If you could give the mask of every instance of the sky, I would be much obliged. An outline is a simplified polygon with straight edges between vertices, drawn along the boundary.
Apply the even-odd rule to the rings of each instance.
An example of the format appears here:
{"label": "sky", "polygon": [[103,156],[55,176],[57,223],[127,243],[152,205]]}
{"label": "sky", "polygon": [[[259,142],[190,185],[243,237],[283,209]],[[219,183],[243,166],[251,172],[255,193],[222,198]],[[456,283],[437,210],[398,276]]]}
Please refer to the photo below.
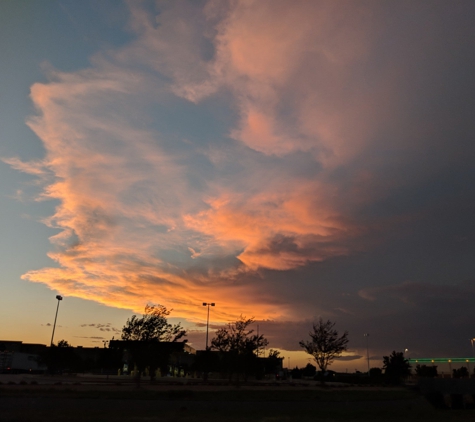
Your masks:
{"label": "sky", "polygon": [[210,338],[217,328],[242,316],[256,318],[253,327],[269,339],[269,348],[280,349],[288,364],[304,366],[310,359],[299,346],[319,318],[332,320],[340,332],[349,331],[349,349],[333,368],[365,370],[369,354],[371,367],[382,367],[382,356],[407,349],[407,357],[472,357],[475,313],[475,118],[475,3],[471,1],[337,0],[129,1],[19,0],[0,2],[0,243],[2,275],[0,301],[0,339],[49,344],[57,303],[55,295],[62,294],[54,341],[65,339],[73,345],[98,346],[116,336],[131,315],[142,312],[146,304],[161,304],[172,310],[171,321],[189,329],[188,342],[198,350],[204,347],[207,314],[203,302],[217,303],[210,311]]}

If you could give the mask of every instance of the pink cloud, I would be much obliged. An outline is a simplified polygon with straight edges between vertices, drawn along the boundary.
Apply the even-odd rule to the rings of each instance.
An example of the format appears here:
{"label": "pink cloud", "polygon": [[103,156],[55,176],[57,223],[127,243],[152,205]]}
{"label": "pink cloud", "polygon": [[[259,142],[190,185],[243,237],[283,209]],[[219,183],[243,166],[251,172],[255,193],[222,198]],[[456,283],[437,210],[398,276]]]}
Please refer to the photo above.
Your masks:
{"label": "pink cloud", "polygon": [[[238,128],[232,131],[232,136],[254,149],[265,153],[282,155],[297,150],[314,151],[321,161],[331,157],[339,163],[358,152],[367,134],[366,129],[358,136],[352,124],[351,130],[353,141],[349,144],[342,127],[348,127],[348,119],[353,120],[365,129],[368,125],[365,120],[374,110],[365,110],[365,101],[360,92],[350,93],[346,87],[353,74],[352,66],[364,60],[367,55],[377,27],[368,8],[361,4],[349,4],[345,2],[307,2],[263,1],[259,2],[235,2],[223,12],[225,16],[217,26],[218,33],[215,41],[216,51],[213,70],[209,73],[211,77],[235,92],[242,119]],[[292,109],[284,115],[280,112],[283,102]],[[219,7],[214,3],[213,13]]]}
{"label": "pink cloud", "polygon": [[[191,258],[237,255],[247,269],[269,268],[289,269],[342,251],[319,253],[315,236],[327,236],[338,229],[328,215],[311,217],[311,204],[301,204],[305,192],[287,196],[288,192],[263,191],[246,197],[244,203],[238,200],[234,191],[229,191],[230,205],[219,205],[223,196],[198,207],[201,191],[194,195],[185,181],[185,170],[160,145],[160,135],[149,130],[137,129],[128,102],[135,103],[134,92],[144,92],[142,75],[140,71],[124,70],[102,57],[95,57],[95,68],[68,74],[52,71],[50,83],[33,85],[30,95],[38,113],[28,124],[43,142],[47,152],[41,168],[54,174],[54,180],[46,185],[41,195],[60,202],[47,224],[62,230],[50,239],[55,248],[49,255],[59,266],[29,272],[24,277],[29,280],[43,283],[65,294],[95,300],[113,306],[142,309],[144,302],[178,301],[176,308],[193,315],[193,303],[200,303],[215,283],[220,285],[220,293],[213,293],[229,313],[242,311],[242,306],[235,304],[236,297],[247,295],[249,285],[241,289],[224,287],[220,272],[208,272],[207,285],[200,284],[198,276],[186,271],[194,265]],[[146,27],[136,44],[116,54],[116,60],[125,60],[136,55],[158,54],[165,46],[159,42],[157,29]],[[292,237],[297,252],[269,250],[269,244],[278,236]],[[179,65],[173,75],[179,87],[182,76],[179,70],[186,68],[183,57],[177,57]],[[224,269],[223,275],[239,274],[239,267]],[[260,303],[260,312],[272,313],[272,308]],[[191,36],[184,27],[183,36],[188,40]],[[182,299],[176,300],[178,291],[185,292]],[[300,256],[298,252],[309,250]]]}
{"label": "pink cloud", "polygon": [[[354,66],[367,55],[374,26],[369,10],[358,3],[265,2],[211,2],[202,10],[192,3],[167,3],[159,18],[146,13],[139,5],[131,2],[131,27],[138,37],[126,47],[94,56],[91,68],[69,73],[50,71],[50,82],[33,84],[30,95],[38,113],[27,122],[46,147],[46,157],[39,163],[9,162],[17,169],[36,174],[52,174],[39,196],[59,201],[54,214],[45,222],[61,231],[50,239],[54,247],[49,255],[58,267],[29,271],[23,278],[42,283],[59,292],[141,312],[145,303],[164,303],[190,318],[202,319],[201,301],[211,299],[222,304],[215,318],[231,319],[242,313],[264,319],[297,312],[285,304],[274,305],[279,292],[259,286],[252,279],[260,269],[288,270],[352,252],[350,241],[366,230],[344,213],[346,207],[372,199],[364,187],[375,180],[370,170],[359,171],[349,195],[341,199],[339,184],[331,179],[333,170],[359,156],[367,145],[372,123],[387,112],[374,113],[378,97],[345,88]],[[185,123],[186,112],[179,107],[184,98],[196,106],[207,101],[221,100],[229,94],[235,111],[235,124],[227,128],[232,139],[221,140],[218,146],[205,146],[194,140],[178,139],[154,127],[153,106],[171,103]],[[309,174],[300,174],[290,160],[291,154],[305,152],[311,159]],[[208,159],[216,175],[195,164],[198,159]],[[201,52],[207,42],[215,48],[210,58]],[[237,161],[241,167],[230,170]]]}
{"label": "pink cloud", "polygon": [[308,186],[293,187],[293,192],[287,191],[283,186],[281,193],[269,190],[251,195],[238,196],[228,193],[209,201],[210,208],[194,216],[189,215],[184,218],[187,225],[210,236],[225,248],[236,251],[242,250],[237,257],[249,268],[256,269],[262,267],[271,269],[284,270],[298,267],[312,261],[320,261],[332,256],[342,255],[349,251],[337,241],[356,234],[357,230],[346,222],[324,203],[319,201],[320,196],[317,187],[312,184]]}

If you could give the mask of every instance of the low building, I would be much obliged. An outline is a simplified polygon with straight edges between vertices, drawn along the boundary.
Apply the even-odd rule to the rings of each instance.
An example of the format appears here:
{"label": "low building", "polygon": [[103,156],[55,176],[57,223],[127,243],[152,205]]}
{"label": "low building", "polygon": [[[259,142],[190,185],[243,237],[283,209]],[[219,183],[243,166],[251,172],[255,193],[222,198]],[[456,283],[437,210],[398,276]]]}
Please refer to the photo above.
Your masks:
{"label": "low building", "polygon": [[47,346],[42,344],[34,344],[24,343],[21,341],[16,341],[0,340],[0,373],[42,373],[46,370],[46,366],[40,363],[39,357],[47,348]]}
{"label": "low building", "polygon": [[113,350],[119,350],[122,355],[122,365],[121,369],[122,373],[129,373],[136,369],[145,371],[153,377],[156,375],[163,376],[170,374],[180,376],[186,373],[186,369],[194,362],[195,349],[183,342],[138,341],[124,340],[111,340],[108,347]]}

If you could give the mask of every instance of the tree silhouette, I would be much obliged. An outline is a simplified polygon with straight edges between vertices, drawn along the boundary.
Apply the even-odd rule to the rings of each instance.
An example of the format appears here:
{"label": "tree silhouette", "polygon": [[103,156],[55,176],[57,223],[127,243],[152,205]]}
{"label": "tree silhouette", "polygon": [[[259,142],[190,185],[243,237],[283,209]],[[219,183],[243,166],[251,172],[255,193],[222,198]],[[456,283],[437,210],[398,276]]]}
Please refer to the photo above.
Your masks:
{"label": "tree silhouette", "polygon": [[181,327],[180,323],[175,325],[169,324],[167,318],[170,314],[172,310],[168,310],[164,305],[146,305],[144,315],[140,318],[135,315],[128,319],[122,330],[121,340],[142,341],[175,342],[186,335],[186,330]]}
{"label": "tree silhouette", "polygon": [[396,384],[400,383],[403,379],[407,378],[411,373],[411,366],[408,361],[404,356],[404,352],[399,352],[393,351],[390,356],[383,356],[383,368],[386,376],[391,382]]}
{"label": "tree silhouette", "polygon": [[314,377],[316,374],[316,367],[313,365],[309,363],[307,363],[307,365],[302,370],[302,375],[306,377]]}
{"label": "tree silhouette", "polygon": [[433,366],[421,365],[417,364],[415,369],[416,375],[420,377],[429,377],[433,378],[438,376],[437,366]]}
{"label": "tree silhouette", "polygon": [[243,373],[246,380],[250,369],[257,360],[256,351],[266,346],[268,342],[263,335],[253,334],[255,330],[247,328],[254,322],[254,318],[246,318],[241,315],[238,320],[218,330],[211,342],[211,349],[221,352],[222,359],[223,363],[227,370],[231,379],[233,373],[236,373],[239,382],[239,374]]}
{"label": "tree silhouette", "polygon": [[274,349],[270,349],[268,353],[268,356],[265,362],[265,373],[273,373],[274,375],[278,375],[278,372],[282,370],[282,362],[285,356],[281,356],[280,351]]}
{"label": "tree silhouette", "polygon": [[335,324],[329,320],[323,321],[321,317],[318,322],[313,324],[313,330],[309,334],[311,341],[300,341],[299,344],[308,354],[312,355],[319,368],[323,375],[333,360],[341,355],[343,351],[347,350],[348,336],[348,332],[346,331],[340,336],[338,336],[338,332],[334,328]]}
{"label": "tree silhouette", "polygon": [[140,318],[135,315],[128,319],[122,330],[121,339],[127,343],[127,347],[138,369],[137,380],[140,383],[140,375],[147,367],[152,381],[155,377],[155,372],[158,367],[165,370],[168,363],[168,359],[174,348],[167,346],[167,343],[176,342],[186,335],[186,331],[179,323],[175,325],[169,324],[167,318],[172,312],[162,305],[146,305],[144,315]]}
{"label": "tree silhouette", "polygon": [[64,347],[62,348],[68,347],[72,347],[68,342],[68,341],[63,339],[58,342],[57,347],[61,348]]}
{"label": "tree silhouette", "polygon": [[453,369],[453,378],[468,378],[469,376],[469,372],[467,368],[463,366],[457,369]]}

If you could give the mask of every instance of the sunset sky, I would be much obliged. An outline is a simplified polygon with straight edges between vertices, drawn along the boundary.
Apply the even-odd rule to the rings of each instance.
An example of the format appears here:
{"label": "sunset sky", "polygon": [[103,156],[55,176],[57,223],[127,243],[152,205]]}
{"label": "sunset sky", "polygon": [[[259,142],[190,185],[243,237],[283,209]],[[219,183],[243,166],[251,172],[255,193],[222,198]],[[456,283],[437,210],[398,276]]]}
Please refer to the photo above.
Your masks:
{"label": "sunset sky", "polygon": [[366,369],[366,332],[372,366],[382,366],[382,355],[409,348],[408,357],[471,357],[475,324],[475,1],[260,0],[224,1],[17,0],[0,2],[0,246],[1,252],[0,339],[49,344],[58,294],[65,296],[60,305],[55,340],[65,339],[74,345],[98,346],[119,333],[127,318],[142,311],[147,303],[160,303],[173,310],[171,319],[188,327],[191,346],[204,348],[206,315],[202,302],[217,302],[210,314],[211,331],[241,315],[255,318],[260,332],[294,364],[305,365],[308,359],[297,343],[307,337],[313,321],[320,317],[334,321],[337,329],[349,332],[349,351],[334,368]]}

